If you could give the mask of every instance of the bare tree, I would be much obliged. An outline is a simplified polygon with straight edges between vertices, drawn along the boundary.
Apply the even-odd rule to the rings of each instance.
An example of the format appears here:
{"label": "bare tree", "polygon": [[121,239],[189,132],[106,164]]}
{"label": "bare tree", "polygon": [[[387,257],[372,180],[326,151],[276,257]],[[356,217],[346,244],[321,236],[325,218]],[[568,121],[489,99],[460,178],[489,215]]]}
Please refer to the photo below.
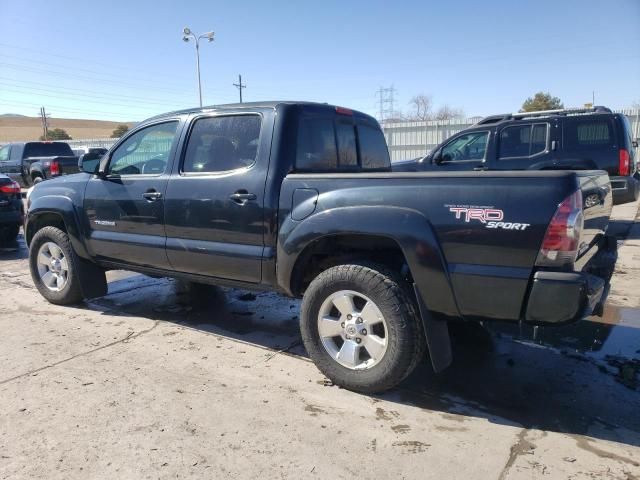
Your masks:
{"label": "bare tree", "polygon": [[437,120],[447,120],[451,119],[462,118],[464,114],[463,110],[458,108],[454,108],[446,104],[441,107],[438,110],[435,114],[433,118]]}
{"label": "bare tree", "polygon": [[432,119],[432,112],[431,112],[433,104],[431,95],[420,94],[415,96],[410,100],[409,104],[412,108],[411,112],[406,116],[406,120],[421,121],[426,121]]}

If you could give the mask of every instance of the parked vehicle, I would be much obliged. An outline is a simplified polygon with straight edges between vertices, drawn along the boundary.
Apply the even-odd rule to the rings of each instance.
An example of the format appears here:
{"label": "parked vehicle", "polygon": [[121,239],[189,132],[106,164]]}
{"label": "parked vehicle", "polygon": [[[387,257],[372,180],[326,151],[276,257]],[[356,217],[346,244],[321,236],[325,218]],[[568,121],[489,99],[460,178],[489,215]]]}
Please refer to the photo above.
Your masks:
{"label": "parked vehicle", "polygon": [[83,155],[87,154],[98,155],[103,155],[109,150],[104,147],[77,146],[72,148],[73,154],[79,158]]}
{"label": "parked vehicle", "polygon": [[613,190],[614,205],[637,200],[640,186],[638,168],[637,141],[633,140],[631,127],[626,115],[614,113],[604,106],[585,109],[568,109],[488,116],[475,125],[451,137],[437,147],[428,155],[420,159],[393,164],[394,171],[437,171],[591,169],[605,170],[609,175]]}
{"label": "parked vehicle", "polygon": [[[32,279],[42,295],[54,304],[70,304],[106,293],[105,269],[126,269],[157,276],[176,277],[193,282],[272,290],[303,299],[300,324],[305,347],[320,370],[337,384],[356,391],[375,392],[393,387],[410,373],[423,356],[427,345],[434,369],[439,372],[452,361],[447,323],[477,320],[562,324],[601,310],[606,281],[604,258],[615,253],[615,243],[604,237],[611,209],[611,188],[605,171],[568,171],[392,173],[386,143],[378,123],[369,115],[325,104],[276,102],[240,104],[179,111],[151,118],[125,134],[96,165],[81,164],[86,173],[62,177],[37,186],[30,199],[25,229]],[[593,201],[586,208],[581,198],[591,196]]]}
{"label": "parked vehicle", "polygon": [[10,143],[0,148],[0,173],[9,176],[23,187],[27,188],[44,180],[59,176],[78,172],[77,164],[78,160],[67,143],[61,142],[21,142],[17,143]]}
{"label": "parked vehicle", "polygon": [[0,242],[5,242],[15,240],[18,235],[20,227],[23,222],[24,209],[21,197],[21,188],[17,183],[7,176],[0,174]]}

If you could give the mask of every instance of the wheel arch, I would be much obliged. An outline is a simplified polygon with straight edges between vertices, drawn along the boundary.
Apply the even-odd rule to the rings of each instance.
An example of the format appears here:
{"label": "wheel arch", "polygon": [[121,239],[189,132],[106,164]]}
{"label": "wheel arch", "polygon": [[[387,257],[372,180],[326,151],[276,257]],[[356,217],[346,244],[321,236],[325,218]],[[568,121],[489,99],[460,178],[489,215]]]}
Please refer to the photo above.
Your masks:
{"label": "wheel arch", "polygon": [[[299,297],[304,287],[304,276],[299,273],[308,270],[309,260],[320,251],[332,251],[327,264],[329,269],[331,262],[345,257],[339,249],[326,249],[331,246],[343,247],[346,241],[351,247],[346,254],[352,258],[366,258],[374,262],[395,266],[401,261],[407,265],[410,278],[415,284],[422,300],[431,313],[440,318],[460,318],[459,312],[449,277],[446,262],[432,226],[424,215],[412,209],[380,206],[382,207],[348,207],[326,210],[298,222],[288,218],[281,224],[277,256],[278,261],[277,276],[279,286],[289,294]],[[389,255],[376,255],[376,246],[384,246],[381,251]]]}
{"label": "wheel arch", "polygon": [[72,203],[71,199],[59,196],[43,196],[36,199],[30,204],[25,225],[25,240],[29,246],[34,235],[42,228],[48,226],[54,226],[64,231],[69,237],[73,248],[77,255],[82,258],[89,259],[89,255],[82,237],[79,222]]}

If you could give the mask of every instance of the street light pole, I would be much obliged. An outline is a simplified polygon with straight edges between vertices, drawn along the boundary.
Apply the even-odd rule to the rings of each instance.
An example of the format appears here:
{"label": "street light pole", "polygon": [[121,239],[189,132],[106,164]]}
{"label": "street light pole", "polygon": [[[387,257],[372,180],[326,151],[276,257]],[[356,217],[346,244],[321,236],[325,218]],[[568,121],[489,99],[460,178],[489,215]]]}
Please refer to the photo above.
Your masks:
{"label": "street light pole", "polygon": [[199,48],[199,43],[200,39],[206,38],[211,43],[214,39],[214,32],[212,31],[199,35],[194,34],[187,26],[183,30],[183,41],[189,42],[192,38],[195,44],[196,56],[196,65],[198,85],[199,101],[200,108],[202,105],[202,97],[201,78],[200,71]]}

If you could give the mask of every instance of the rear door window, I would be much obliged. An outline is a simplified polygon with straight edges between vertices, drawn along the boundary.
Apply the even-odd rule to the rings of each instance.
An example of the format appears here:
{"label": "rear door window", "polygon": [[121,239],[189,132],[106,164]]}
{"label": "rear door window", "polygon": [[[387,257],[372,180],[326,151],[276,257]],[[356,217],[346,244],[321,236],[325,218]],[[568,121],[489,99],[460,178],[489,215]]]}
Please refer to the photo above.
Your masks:
{"label": "rear door window", "polygon": [[538,123],[536,124],[522,124],[507,127],[501,130],[499,140],[499,148],[498,159],[523,158],[530,157],[541,154],[547,150],[549,131],[548,123]]}
{"label": "rear door window", "polygon": [[182,169],[183,173],[204,173],[228,171],[249,167],[255,163],[256,159],[261,126],[261,119],[260,115],[235,115],[201,118],[196,120],[191,132],[187,146]]}

